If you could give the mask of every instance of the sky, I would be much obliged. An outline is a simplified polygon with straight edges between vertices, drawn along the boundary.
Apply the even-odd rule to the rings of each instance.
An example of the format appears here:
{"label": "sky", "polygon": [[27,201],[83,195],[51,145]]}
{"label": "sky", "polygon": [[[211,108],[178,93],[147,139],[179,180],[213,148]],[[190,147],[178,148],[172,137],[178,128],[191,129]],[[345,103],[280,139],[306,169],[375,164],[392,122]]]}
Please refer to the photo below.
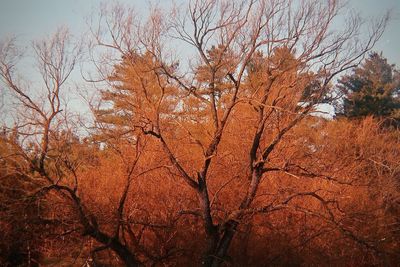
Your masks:
{"label": "sky", "polygon": [[[61,26],[67,26],[72,34],[80,37],[88,28],[87,21],[91,15],[95,15],[101,3],[110,3],[103,0],[0,0],[0,41],[9,36],[16,36],[20,46],[28,48],[32,40],[39,40],[53,33]],[[395,63],[400,69],[400,0],[349,0],[349,7],[360,13],[364,18],[369,19],[381,16],[389,9],[392,13],[392,19],[385,32],[374,50],[380,52],[387,58],[389,63]],[[134,6],[136,11],[145,14],[151,0],[119,0],[119,2]],[[28,75],[27,79],[31,81],[36,81],[34,72],[24,72]],[[170,0],[157,0],[164,6],[173,2]],[[183,3],[189,0],[174,0]],[[77,75],[81,77],[79,73]]]}
{"label": "sky", "polygon": [[[52,33],[60,26],[66,26],[70,28],[71,32],[77,35],[81,34],[88,28],[86,20],[98,7],[104,1],[100,0],[0,0],[0,39],[10,35],[16,35],[21,44],[29,45],[30,41],[40,39]],[[393,18],[384,35],[376,46],[375,50],[379,52],[383,51],[384,56],[388,58],[389,62],[400,66],[400,52],[398,48],[400,41],[400,0],[349,0],[349,6],[360,12],[362,16],[368,19],[374,17],[384,14],[386,10],[391,10]],[[132,4],[140,12],[145,12],[148,7],[149,0],[121,0],[122,3]]]}
{"label": "sky", "polygon": [[[95,15],[101,3],[108,3],[113,1],[95,0],[0,0],[0,41],[8,36],[16,36],[20,46],[28,48],[33,40],[39,40],[53,33],[61,26],[67,26],[72,34],[80,37],[89,27],[87,22],[91,15]],[[375,48],[375,51],[382,52],[387,59],[389,63],[394,63],[400,68],[400,28],[400,0],[348,0],[351,8],[360,13],[364,18],[369,19],[381,16],[389,9],[392,13],[392,20],[388,26],[384,34]],[[150,1],[155,2],[156,0],[119,0],[119,2],[134,6],[136,11],[140,13],[144,13],[148,10]],[[172,2],[172,0],[158,0],[158,3],[165,5]],[[190,0],[175,0],[175,2],[184,3]],[[36,75],[31,72],[24,72],[30,75]],[[24,77],[28,78],[36,79],[33,77]]]}
{"label": "sky", "polygon": [[[23,39],[26,40],[42,36],[55,31],[59,26],[64,25],[68,26],[75,34],[83,31],[87,28],[85,20],[99,5],[103,1],[99,0],[0,0],[0,38],[10,34],[14,34]],[[400,64],[400,54],[396,49],[400,41],[400,4],[400,0],[349,0],[349,6],[360,12],[365,17],[378,16],[390,9],[393,13],[393,19],[377,48],[382,50],[388,58],[393,58]],[[148,6],[148,0],[122,0],[121,2],[134,5],[138,11],[145,11]]]}

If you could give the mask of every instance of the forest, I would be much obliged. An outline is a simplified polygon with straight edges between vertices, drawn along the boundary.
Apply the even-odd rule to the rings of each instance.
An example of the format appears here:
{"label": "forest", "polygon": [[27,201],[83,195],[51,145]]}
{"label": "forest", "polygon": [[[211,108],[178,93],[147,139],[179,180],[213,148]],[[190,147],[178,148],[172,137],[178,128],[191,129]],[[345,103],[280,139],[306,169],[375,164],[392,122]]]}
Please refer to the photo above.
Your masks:
{"label": "forest", "polygon": [[[44,38],[32,41],[31,46],[33,64],[23,69],[20,64],[29,57],[16,38],[1,38],[0,43],[0,218],[0,266],[341,266],[399,266],[400,256],[400,71],[374,47],[390,21],[389,14],[373,20],[365,20],[341,1],[297,0],[193,0],[165,7],[151,4],[147,13],[122,4],[102,4],[89,21],[84,37],[73,36],[65,26]],[[38,78],[36,83],[28,79],[33,72]]]}

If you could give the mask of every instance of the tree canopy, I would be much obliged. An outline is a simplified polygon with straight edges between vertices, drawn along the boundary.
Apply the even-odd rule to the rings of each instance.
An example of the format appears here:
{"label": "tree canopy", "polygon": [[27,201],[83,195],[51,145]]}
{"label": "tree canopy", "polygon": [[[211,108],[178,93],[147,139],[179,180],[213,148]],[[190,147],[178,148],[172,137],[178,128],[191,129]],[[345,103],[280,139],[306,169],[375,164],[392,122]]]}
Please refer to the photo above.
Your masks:
{"label": "tree canopy", "polygon": [[398,123],[400,119],[400,72],[396,69],[394,65],[389,64],[386,58],[375,52],[370,54],[366,60],[359,66],[353,70],[351,74],[343,76],[339,81],[338,87],[344,96],[342,111],[339,113],[350,118],[357,118],[369,116],[373,116],[379,118],[384,118],[395,121]]}
{"label": "tree canopy", "polygon": [[[113,266],[239,266],[394,265],[399,262],[400,219],[399,161],[400,141],[398,129],[383,128],[375,118],[327,120],[314,115],[319,104],[328,100],[334,94],[336,77],[355,67],[372,48],[382,34],[389,18],[381,17],[361,40],[362,21],[352,14],[342,28],[334,27],[344,7],[339,1],[240,0],[236,1],[194,0],[188,4],[165,9],[153,7],[143,19],[134,10],[121,5],[102,6],[99,16],[91,21],[88,54],[96,76],[90,76],[80,87],[81,96],[93,94],[85,99],[92,113],[89,121],[73,112],[69,98],[72,90],[70,81],[73,70],[82,66],[82,45],[63,30],[33,45],[37,70],[43,83],[25,83],[17,63],[20,56],[14,41],[0,43],[0,80],[15,104],[6,107],[16,118],[11,126],[6,123],[0,139],[0,225],[5,234],[0,246],[0,264],[8,266],[17,262],[9,260],[15,252],[19,255],[18,262],[26,265]],[[378,93],[396,97],[396,91],[389,86],[396,77],[384,63],[380,69],[368,61],[360,69],[371,69],[371,83],[384,84]],[[366,82],[365,90],[375,89]]]}

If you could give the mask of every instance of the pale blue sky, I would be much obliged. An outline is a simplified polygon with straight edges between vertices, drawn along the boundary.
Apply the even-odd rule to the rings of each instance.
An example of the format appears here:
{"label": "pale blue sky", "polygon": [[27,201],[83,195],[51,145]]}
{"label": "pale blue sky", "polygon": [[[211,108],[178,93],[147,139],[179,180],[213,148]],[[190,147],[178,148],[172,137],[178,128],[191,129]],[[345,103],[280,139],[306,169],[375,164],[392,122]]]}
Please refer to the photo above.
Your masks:
{"label": "pale blue sky", "polygon": [[[0,39],[8,35],[16,35],[21,43],[29,44],[32,39],[39,39],[44,36],[53,32],[61,25],[65,25],[69,27],[73,33],[78,35],[88,28],[84,20],[98,7],[102,0],[0,0]],[[382,51],[391,63],[395,63],[400,67],[400,54],[399,50],[400,38],[400,0],[350,0],[349,5],[360,12],[366,17],[382,15],[387,10],[393,10],[393,18],[384,35],[377,46],[375,50]],[[122,2],[134,5],[139,12],[147,10],[149,0],[123,0]],[[170,1],[168,0],[158,2],[164,3]]]}
{"label": "pale blue sky", "polygon": [[[112,2],[101,0],[0,0],[0,40],[5,37],[15,35],[18,39],[20,45],[28,47],[32,40],[38,40],[53,33],[59,26],[67,26],[74,35],[80,36],[88,27],[86,20],[92,13],[96,11],[102,2]],[[359,12],[366,18],[378,17],[384,14],[388,10],[392,11],[393,18],[385,33],[375,48],[375,51],[383,51],[384,56],[387,57],[390,63],[395,63],[400,69],[400,0],[349,0],[349,6]],[[164,5],[168,5],[172,0],[120,0],[119,2],[126,3],[134,6],[136,11],[146,13],[150,1],[155,1]],[[28,71],[24,73],[24,77],[33,82],[37,82],[37,73]],[[74,81],[79,82],[82,78],[79,73],[75,73]],[[175,0],[175,2],[184,2],[189,0]],[[80,102],[76,100],[77,106],[81,106]],[[30,68],[28,63],[27,67]]]}

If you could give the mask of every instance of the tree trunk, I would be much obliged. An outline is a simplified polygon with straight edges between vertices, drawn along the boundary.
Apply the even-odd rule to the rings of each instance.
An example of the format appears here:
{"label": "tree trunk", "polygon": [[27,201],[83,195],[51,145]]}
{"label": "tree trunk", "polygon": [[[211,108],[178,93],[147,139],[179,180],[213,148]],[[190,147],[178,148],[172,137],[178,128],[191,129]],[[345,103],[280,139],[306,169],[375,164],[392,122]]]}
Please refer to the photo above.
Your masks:
{"label": "tree trunk", "polygon": [[107,235],[99,231],[94,230],[89,234],[99,242],[105,245],[108,245],[111,250],[115,252],[124,263],[126,267],[135,267],[139,266],[139,263],[136,258],[134,254],[124,245],[118,240],[114,238],[111,238]]}
{"label": "tree trunk", "polygon": [[[218,267],[225,259],[233,238],[235,234],[237,227],[242,216],[239,214],[237,218],[232,219],[225,223],[223,236],[219,242],[214,254],[213,261],[210,266],[214,267]],[[254,169],[251,176],[251,183],[247,194],[245,198],[241,204],[239,208],[240,210],[247,209],[251,204],[257,191],[260,181],[262,174],[261,170],[262,166],[258,166],[258,168]]]}
{"label": "tree trunk", "polygon": [[200,173],[198,175],[198,182],[199,186],[198,191],[198,195],[203,218],[204,222],[204,226],[206,235],[206,248],[202,260],[201,265],[204,266],[211,267],[216,255],[216,252],[218,245],[219,238],[218,227],[214,225],[211,214],[210,204],[206,181]]}
{"label": "tree trunk", "polygon": [[215,254],[217,256],[213,258],[212,267],[218,267],[223,262],[226,257],[229,248],[232,240],[235,234],[237,226],[238,226],[238,222],[233,220],[229,220],[225,225],[226,228],[222,237],[218,245],[218,247]]}
{"label": "tree trunk", "polygon": [[121,259],[125,264],[128,267],[134,267],[139,266],[139,264],[136,259],[134,255],[124,246],[119,242],[115,242],[115,244],[111,244],[111,248]]}

